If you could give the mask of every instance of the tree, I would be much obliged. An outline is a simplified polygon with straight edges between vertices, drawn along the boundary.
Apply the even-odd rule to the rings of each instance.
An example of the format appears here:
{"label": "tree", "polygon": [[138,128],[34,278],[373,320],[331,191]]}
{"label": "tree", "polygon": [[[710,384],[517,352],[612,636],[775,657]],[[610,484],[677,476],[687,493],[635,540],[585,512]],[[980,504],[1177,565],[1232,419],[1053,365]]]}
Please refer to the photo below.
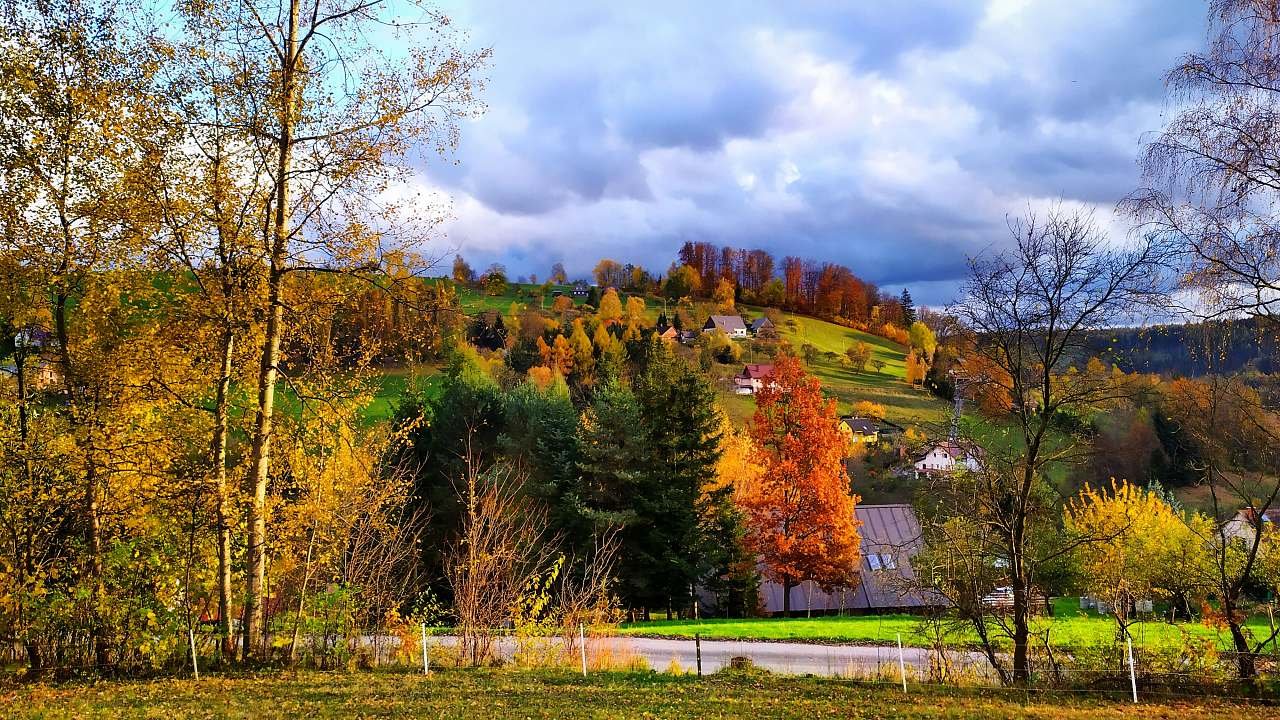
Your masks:
{"label": "tree", "polygon": [[548,282],[562,285],[567,283],[567,274],[562,262],[557,262],[552,265],[550,274],[548,278]]}
{"label": "tree", "polygon": [[904,324],[911,327],[917,320],[916,312],[912,297],[908,289],[904,288],[901,293],[899,303],[901,310]]}
{"label": "tree", "polygon": [[637,328],[641,326],[644,321],[644,316],[646,308],[644,298],[634,295],[627,298],[625,309],[626,322],[629,328]]}
{"label": "tree", "polygon": [[475,272],[460,254],[454,256],[452,268],[452,277],[456,283],[467,285],[473,283],[476,278]]}
{"label": "tree", "polygon": [[505,268],[497,263],[493,263],[485,272],[481,279],[482,284],[486,295],[493,296],[499,296],[506,293],[508,282]]}
{"label": "tree", "polygon": [[859,372],[864,371],[871,356],[871,349],[865,342],[859,341],[859,342],[846,348],[845,355],[851,368]]}
{"label": "tree", "polygon": [[[1218,602],[1221,621],[1231,634],[1238,676],[1251,681],[1257,676],[1255,657],[1278,639],[1275,631],[1255,640],[1243,625],[1250,605],[1245,590],[1254,581],[1260,558],[1266,557],[1268,535],[1275,534],[1263,520],[1268,511],[1280,506],[1280,417],[1265,406],[1259,394],[1240,379],[1211,376],[1202,381],[1175,380],[1168,390],[1167,408],[1178,430],[1192,442],[1198,460],[1195,466],[1209,494],[1209,506],[1212,514],[1209,537],[1201,536],[1209,551],[1208,573],[1204,579]],[[1243,526],[1227,522],[1243,509],[1247,516]]]}
{"label": "tree", "polygon": [[887,363],[883,359],[877,358],[873,358],[870,363],[877,374],[881,373],[883,369]]}
{"label": "tree", "polygon": [[713,296],[713,300],[716,305],[717,312],[721,314],[734,314],[735,310],[735,289],[731,281],[727,279],[721,279],[717,284]]}
{"label": "tree", "polygon": [[[0,23],[0,147],[0,170],[6,196],[0,250],[8,268],[20,272],[3,278],[3,296],[23,299],[22,315],[51,336],[44,358],[56,376],[61,396],[53,411],[61,422],[56,440],[71,446],[57,458],[74,481],[75,495],[61,507],[65,534],[78,538],[77,561],[68,571],[67,603],[81,614],[80,627],[87,629],[96,664],[111,664],[122,628],[113,612],[121,589],[108,584],[108,553],[143,511],[122,489],[149,490],[164,473],[162,452],[138,455],[156,437],[150,421],[130,428],[130,418],[162,411],[150,380],[153,368],[138,360],[164,346],[139,306],[120,302],[132,295],[136,304],[159,300],[135,270],[145,262],[145,241],[160,219],[146,197],[148,179],[160,174],[159,161],[174,141],[166,103],[156,96],[155,68],[163,48],[125,30],[126,9],[114,3],[54,2],[6,4],[4,23]],[[26,461],[39,457],[28,426]],[[42,472],[40,483],[54,481]]]}
{"label": "tree", "polygon": [[599,261],[593,270],[593,275],[598,286],[604,289],[625,287],[629,279],[629,275],[621,264],[611,259],[606,258]]}
{"label": "tree", "polygon": [[378,35],[393,11],[380,3],[352,2],[322,5],[264,0],[259,3],[192,6],[185,19],[191,33],[215,40],[222,60],[242,70],[224,90],[232,117],[227,123],[271,161],[266,173],[272,182],[270,209],[257,225],[264,229],[262,255],[266,269],[264,321],[251,449],[244,646],[247,657],[263,654],[266,517],[276,390],[286,326],[295,316],[285,314],[287,279],[301,271],[343,272],[378,282],[388,258],[414,259],[412,248],[425,238],[417,233],[434,225],[429,219],[410,216],[411,207],[391,204],[374,207],[364,200],[380,194],[397,174],[406,171],[405,154],[415,143],[447,153],[457,142],[459,122],[479,111],[477,70],[488,60],[489,51],[467,52],[459,49],[444,16],[432,13],[421,26],[435,30],[436,46],[409,45],[405,57],[390,57]]}
{"label": "tree", "polygon": [[1280,257],[1274,251],[1277,226],[1275,203],[1280,185],[1280,138],[1272,131],[1280,101],[1280,80],[1273,71],[1280,54],[1273,42],[1278,18],[1273,7],[1250,0],[1213,0],[1208,15],[1208,45],[1205,51],[1188,54],[1165,76],[1174,112],[1163,129],[1144,149],[1141,162],[1147,187],[1137,190],[1123,203],[1139,222],[1141,232],[1155,236],[1182,260],[1182,285],[1194,291],[1186,308],[1192,315],[1219,318],[1256,316],[1278,325],[1272,296],[1280,286]]}
{"label": "tree", "polygon": [[919,358],[926,364],[931,363],[937,346],[937,342],[933,332],[925,323],[918,321],[913,321],[910,326],[909,330],[910,346],[917,351]]}
{"label": "tree", "polygon": [[720,453],[720,424],[715,405],[715,393],[703,376],[674,355],[668,345],[654,336],[645,347],[633,383],[633,392],[640,407],[641,429],[646,445],[646,461],[633,502],[638,522],[623,534],[625,552],[620,560],[619,571],[623,579],[624,594],[634,606],[684,607],[697,583],[712,569],[718,551],[703,519],[706,509],[701,505],[706,487],[713,482]]}
{"label": "tree", "polygon": [[677,266],[673,264],[662,284],[663,293],[667,298],[675,300],[696,295],[701,287],[701,280],[696,270],[688,265],[681,265]]}
{"label": "tree", "polygon": [[757,456],[749,432],[735,427],[728,417],[724,415],[721,422],[721,455],[717,463],[715,481],[703,489],[704,522],[710,523],[721,552],[718,565],[707,580],[707,586],[717,597],[716,607],[725,617],[745,617],[752,614],[758,601],[758,583],[757,558],[747,547],[745,517],[738,498],[751,492],[763,469],[755,462]]}
{"label": "tree", "polygon": [[904,381],[908,384],[914,387],[922,384],[927,374],[928,366],[917,354],[916,350],[912,349],[907,354],[905,360]]}
{"label": "tree", "polygon": [[855,416],[870,418],[880,421],[884,420],[886,412],[885,407],[881,404],[870,401],[864,400],[855,403],[852,411]]}
{"label": "tree", "polygon": [[1087,374],[1062,372],[1073,358],[1089,355],[1084,347],[1089,331],[1117,324],[1135,312],[1160,289],[1160,253],[1151,239],[1139,239],[1134,247],[1111,247],[1089,215],[1054,209],[1042,220],[1033,214],[1009,223],[1015,244],[1011,249],[970,260],[970,274],[954,313],[979,340],[975,351],[999,371],[982,381],[998,383],[1007,377],[1018,441],[1008,450],[988,448],[979,489],[984,510],[972,519],[988,525],[1007,565],[1012,602],[1013,681],[1022,684],[1029,679],[1029,619],[1036,575],[1061,556],[1062,549],[1036,542],[1035,528],[1048,525],[1044,514],[1060,516],[1044,492],[1046,465],[1073,457],[1085,443],[1071,437],[1049,444],[1048,437],[1059,415],[1114,398],[1120,390]]}
{"label": "tree", "polygon": [[769,577],[784,586],[784,613],[789,615],[791,588],[808,579],[826,585],[843,585],[853,582],[860,563],[859,540],[854,510],[858,497],[851,493],[843,462],[847,445],[838,428],[835,401],[823,398],[819,381],[806,373],[798,360],[784,355],[776,360],[772,381],[756,393],[757,407],[750,430],[757,453],[755,462],[764,469],[759,477],[738,498],[746,515],[748,545],[761,557]]}
{"label": "tree", "polygon": [[1179,514],[1159,495],[1126,482],[1113,480],[1110,491],[1085,487],[1066,509],[1066,530],[1078,539],[1087,540],[1078,545],[1079,562],[1086,587],[1092,596],[1105,599],[1111,607],[1122,636],[1127,634],[1137,600],[1158,599],[1173,602],[1175,607],[1188,608],[1192,594],[1203,588],[1209,564],[1208,540],[1213,533],[1211,520],[1198,514]]}
{"label": "tree", "polygon": [[623,311],[622,304],[617,292],[613,287],[609,287],[602,295],[597,313],[602,323],[609,324],[614,324],[620,321],[623,315]]}

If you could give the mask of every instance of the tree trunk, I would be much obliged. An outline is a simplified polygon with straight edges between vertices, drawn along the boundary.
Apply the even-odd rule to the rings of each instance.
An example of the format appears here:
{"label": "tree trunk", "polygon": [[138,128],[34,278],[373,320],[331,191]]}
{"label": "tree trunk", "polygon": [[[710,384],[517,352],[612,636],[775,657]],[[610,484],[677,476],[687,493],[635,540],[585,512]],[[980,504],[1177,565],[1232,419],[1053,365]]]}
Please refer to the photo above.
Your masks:
{"label": "tree trunk", "polygon": [[235,646],[231,632],[230,613],[232,586],[231,567],[230,502],[227,480],[228,397],[231,380],[235,334],[228,328],[223,333],[221,372],[216,392],[214,434],[212,446],[212,459],[216,472],[218,591],[219,630],[223,659],[234,660]]}
{"label": "tree trunk", "polygon": [[1236,618],[1236,609],[1233,601],[1226,601],[1223,605],[1223,610],[1231,633],[1236,660],[1238,677],[1251,683],[1256,679],[1256,667],[1253,655],[1248,640],[1244,634],[1241,624]]}
{"label": "tree trunk", "polygon": [[281,68],[280,134],[277,141],[278,155],[275,169],[274,212],[272,227],[270,266],[268,277],[268,312],[258,380],[258,403],[250,470],[253,495],[249,511],[248,571],[246,581],[246,599],[244,652],[246,659],[259,656],[265,620],[263,590],[265,579],[265,502],[270,473],[270,451],[275,387],[277,379],[283,320],[282,284],[288,239],[289,189],[296,95],[296,80],[294,72],[299,62],[297,28],[299,20],[299,0],[291,0],[287,42]]}
{"label": "tree trunk", "polygon": [[[53,312],[63,383],[72,411],[69,418],[77,438],[77,443],[85,454],[85,472],[81,514],[87,554],[86,575],[92,586],[92,599],[90,641],[94,649],[94,663],[100,670],[109,664],[109,643],[99,607],[105,595],[101,549],[101,525],[97,495],[98,481],[92,429],[83,421],[73,387],[75,376],[70,352],[67,325],[67,308],[69,296],[59,293],[55,298]],[[89,437],[81,436],[86,431]]]}
{"label": "tree trunk", "polygon": [[784,597],[783,598],[783,617],[790,617],[791,613],[791,591],[794,585],[790,577],[784,577],[783,582]]}
{"label": "tree trunk", "polygon": [[1031,589],[1027,581],[1025,564],[1022,552],[1025,538],[1024,531],[1025,511],[1014,520],[1011,534],[1010,573],[1011,577],[1013,625],[1013,680],[1015,684],[1024,685],[1030,680],[1029,661],[1029,617],[1031,597]]}

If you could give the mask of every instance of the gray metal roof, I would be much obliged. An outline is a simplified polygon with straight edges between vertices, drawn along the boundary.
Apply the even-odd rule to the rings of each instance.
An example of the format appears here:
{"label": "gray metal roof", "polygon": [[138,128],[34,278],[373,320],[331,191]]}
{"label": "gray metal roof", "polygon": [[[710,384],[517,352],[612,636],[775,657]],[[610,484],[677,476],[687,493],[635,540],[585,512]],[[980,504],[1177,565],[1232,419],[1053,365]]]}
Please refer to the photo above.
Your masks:
{"label": "gray metal roof", "polygon": [[[827,593],[809,582],[792,589],[792,611],[803,611],[810,607],[814,610],[861,610],[923,607],[929,604],[922,595],[908,587],[916,576],[911,561],[922,546],[919,523],[910,505],[905,504],[857,505],[854,513],[860,524],[861,554],[860,581],[857,587],[843,592]],[[763,580],[760,590],[765,612],[781,612],[783,605],[783,589],[779,584]],[[876,554],[880,569],[874,569],[869,556]],[[892,558],[891,567],[885,567],[883,560],[887,556]]]}
{"label": "gray metal roof", "polygon": [[711,315],[704,327],[707,329],[714,327],[728,333],[738,329],[745,332],[746,328],[741,317],[736,315]]}

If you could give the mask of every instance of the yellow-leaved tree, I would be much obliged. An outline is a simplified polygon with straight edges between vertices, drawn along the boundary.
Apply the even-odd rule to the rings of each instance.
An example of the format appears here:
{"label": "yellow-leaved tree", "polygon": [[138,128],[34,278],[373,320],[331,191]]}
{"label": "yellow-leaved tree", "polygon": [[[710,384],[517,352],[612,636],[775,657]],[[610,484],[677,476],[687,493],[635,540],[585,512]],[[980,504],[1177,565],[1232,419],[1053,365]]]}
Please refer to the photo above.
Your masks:
{"label": "yellow-leaved tree", "polygon": [[1124,481],[1113,481],[1110,490],[1087,486],[1069,504],[1065,513],[1065,525],[1077,544],[1077,555],[1088,593],[1108,603],[1122,637],[1134,619],[1136,603],[1143,600],[1164,600],[1188,613],[1192,598],[1205,590],[1206,565],[1209,561],[1207,540],[1213,536],[1213,522],[1201,515],[1177,510],[1159,494]]}

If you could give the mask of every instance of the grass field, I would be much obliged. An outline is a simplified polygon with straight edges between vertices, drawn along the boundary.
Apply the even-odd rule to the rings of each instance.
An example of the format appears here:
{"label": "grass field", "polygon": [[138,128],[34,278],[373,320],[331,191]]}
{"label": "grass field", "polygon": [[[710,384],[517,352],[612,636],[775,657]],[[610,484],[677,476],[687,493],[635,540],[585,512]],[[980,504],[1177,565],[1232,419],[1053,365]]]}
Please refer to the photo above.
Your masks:
{"label": "grass field", "polygon": [[908,695],[895,685],[873,686],[828,679],[781,677],[758,674],[719,674],[704,678],[653,673],[599,673],[587,678],[569,671],[449,670],[428,676],[384,672],[287,674],[84,684],[22,686],[0,692],[0,704],[9,718],[338,718],[361,717],[500,718],[790,718],[842,717],[926,720],[936,718],[1060,718],[1068,720],[1103,718],[1171,718],[1202,719],[1274,717],[1275,707],[1209,698],[1159,700],[1132,706],[1117,695],[1075,695],[912,687]]}
{"label": "grass field", "polygon": [[[900,632],[905,646],[929,647],[929,640],[922,634],[921,619],[916,616],[901,614],[852,616],[823,616],[811,618],[792,618],[722,619],[654,621],[623,625],[623,634],[670,637],[692,637],[696,633],[707,639],[759,640],[797,640],[834,643],[890,644],[895,642]],[[1116,625],[1112,618],[1079,610],[1075,598],[1059,598],[1054,601],[1055,617],[1037,619],[1037,625],[1051,627],[1051,640],[1057,648],[1074,648],[1107,645],[1115,639]],[[1138,647],[1159,648],[1181,647],[1185,637],[1196,639],[1213,639],[1221,649],[1229,649],[1230,639],[1226,631],[1195,623],[1170,624],[1158,621],[1137,623],[1131,630]],[[1267,618],[1259,617],[1250,620],[1249,626],[1255,634],[1265,637],[1269,632]],[[976,643],[976,636],[966,633],[952,639],[955,644]]]}

